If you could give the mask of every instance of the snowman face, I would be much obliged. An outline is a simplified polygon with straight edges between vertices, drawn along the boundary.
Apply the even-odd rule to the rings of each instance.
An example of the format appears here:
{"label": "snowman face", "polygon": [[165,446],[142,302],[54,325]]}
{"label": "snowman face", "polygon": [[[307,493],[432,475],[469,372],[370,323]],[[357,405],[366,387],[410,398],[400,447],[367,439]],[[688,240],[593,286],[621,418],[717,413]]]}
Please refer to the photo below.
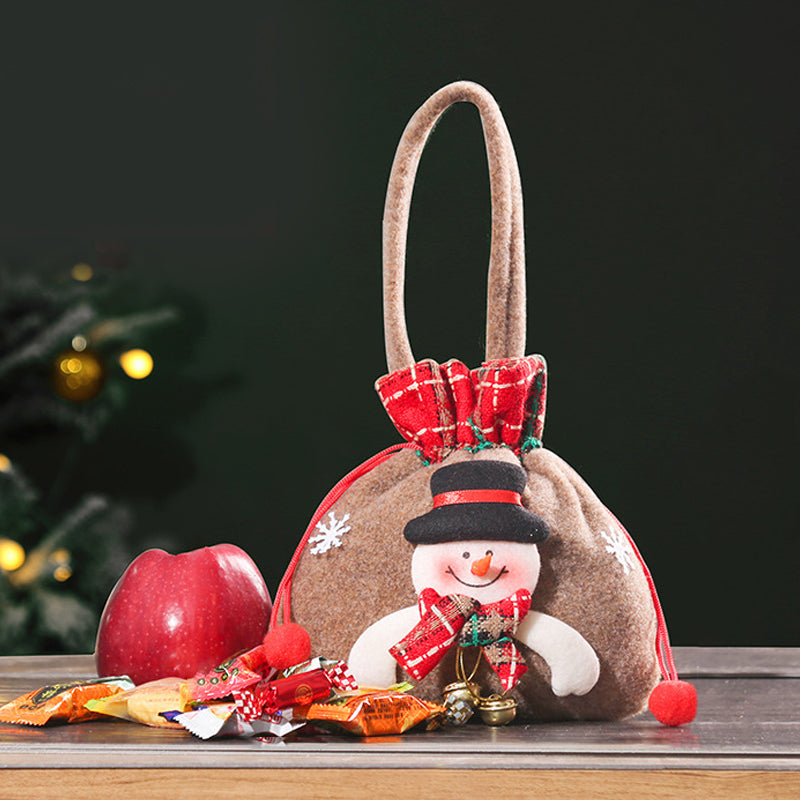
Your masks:
{"label": "snowman face", "polygon": [[412,558],[412,580],[417,593],[430,586],[441,595],[460,594],[474,598],[483,604],[497,601],[512,594],[519,589],[526,589],[532,593],[538,581],[541,563],[536,544],[503,541],[473,540],[421,545],[416,546]]}

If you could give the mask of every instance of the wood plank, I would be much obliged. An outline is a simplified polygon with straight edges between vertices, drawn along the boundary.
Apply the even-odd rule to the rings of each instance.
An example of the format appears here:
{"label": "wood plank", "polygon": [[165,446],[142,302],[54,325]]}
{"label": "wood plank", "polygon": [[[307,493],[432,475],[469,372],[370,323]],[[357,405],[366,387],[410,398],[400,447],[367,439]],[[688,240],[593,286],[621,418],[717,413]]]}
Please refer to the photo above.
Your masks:
{"label": "wood plank", "polygon": [[[676,663],[683,677],[717,677],[724,676],[791,677],[800,678],[800,648],[674,647],[674,652]],[[91,676],[95,674],[94,657],[88,653],[81,655],[45,656],[39,655],[0,657],[0,676],[12,677],[39,676],[58,676],[63,678]]]}
{"label": "wood plank", "polygon": [[682,678],[691,679],[695,677],[769,677],[800,678],[800,648],[778,648],[756,647],[745,648],[723,647],[714,648],[704,647],[675,647],[674,653],[678,670]]}
{"label": "wood plank", "polygon": [[[792,672],[793,658],[800,650],[773,652],[774,658],[757,647],[722,655],[706,651],[683,654],[716,676],[693,678],[700,700],[698,718],[692,725],[677,729],[662,727],[647,713],[619,723],[578,722],[521,724],[498,730],[472,724],[460,729],[369,739],[335,736],[269,745],[250,739],[200,741],[183,731],[154,729],[118,720],[57,727],[35,728],[0,724],[0,766],[21,771],[38,767],[44,770],[128,768],[244,769],[256,767],[272,774],[275,770],[348,768],[372,771],[376,768],[481,770],[501,767],[515,772],[594,769],[710,771],[800,771],[800,678],[770,676],[772,671]],[[0,658],[0,698],[2,702],[58,679],[90,677],[95,669],[91,656]],[[729,660],[752,665],[748,674],[724,675]]]}
{"label": "wood plank", "polygon": [[196,800],[235,796],[256,800],[288,800],[318,796],[331,800],[366,800],[423,797],[499,797],[505,800],[565,800],[623,800],[646,797],[650,800],[675,800],[680,797],[707,800],[780,800],[800,797],[800,772],[704,771],[600,771],[596,770],[568,771],[467,770],[375,769],[366,774],[360,770],[277,770],[266,772],[256,769],[218,770],[141,770],[114,769],[83,771],[67,769],[56,771],[20,770],[5,773],[2,794],[8,800],[50,800],[54,797],[80,796],[84,800],[102,800],[121,792],[127,798],[147,798],[151,800],[172,800],[176,797],[191,797]]}
{"label": "wood plank", "polygon": [[796,710],[800,705],[800,680],[746,679],[697,679],[701,714],[692,725],[677,729],[661,726],[648,714],[622,722],[579,722],[522,724],[496,730],[472,723],[464,728],[370,739],[336,736],[302,739],[282,745],[267,745],[251,739],[199,741],[184,731],[154,729],[121,720],[44,728],[0,725],[0,766],[21,768],[38,766],[50,768],[128,766],[244,767],[254,765],[285,768],[316,766],[370,768],[378,762],[386,766],[440,767],[449,764],[467,769],[473,763],[522,769],[593,766],[637,769],[662,766],[690,769],[800,769],[800,724]]}
{"label": "wood plank", "polygon": [[96,677],[94,656],[87,654],[79,655],[44,655],[6,656],[0,657],[0,677],[15,678],[58,678],[64,680],[83,677]]}

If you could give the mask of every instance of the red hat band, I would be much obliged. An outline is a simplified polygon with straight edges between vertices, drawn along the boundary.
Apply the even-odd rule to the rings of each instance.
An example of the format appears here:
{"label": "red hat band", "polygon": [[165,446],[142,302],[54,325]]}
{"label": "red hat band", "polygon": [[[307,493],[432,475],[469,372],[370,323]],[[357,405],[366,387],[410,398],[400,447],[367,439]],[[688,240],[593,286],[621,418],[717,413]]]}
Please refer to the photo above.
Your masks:
{"label": "red hat band", "polygon": [[501,460],[475,459],[462,461],[436,468],[431,474],[430,481],[433,508],[425,513],[408,521],[403,530],[404,539],[414,545],[462,541],[503,541],[535,544],[547,538],[550,529],[544,519],[523,506],[522,497],[528,479],[520,463]]}
{"label": "red hat band", "polygon": [[522,506],[521,494],[511,490],[489,489],[464,489],[444,492],[434,495],[433,502],[434,508],[451,505],[475,503],[502,503]]}

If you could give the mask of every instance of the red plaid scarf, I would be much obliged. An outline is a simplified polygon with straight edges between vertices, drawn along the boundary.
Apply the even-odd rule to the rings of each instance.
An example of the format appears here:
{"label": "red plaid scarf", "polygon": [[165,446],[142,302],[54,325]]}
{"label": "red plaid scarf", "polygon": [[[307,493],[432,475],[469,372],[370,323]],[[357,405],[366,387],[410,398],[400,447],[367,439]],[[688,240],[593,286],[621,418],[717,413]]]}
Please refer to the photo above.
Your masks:
{"label": "red plaid scarf", "polygon": [[480,646],[489,663],[498,676],[504,691],[510,690],[527,670],[523,657],[511,638],[530,607],[531,593],[521,588],[510,596],[494,603],[482,605],[475,599],[459,594],[440,596],[434,589],[426,588],[418,596],[421,621],[399,642],[390,649],[390,653],[415,680],[421,680],[435,667],[452,646]]}

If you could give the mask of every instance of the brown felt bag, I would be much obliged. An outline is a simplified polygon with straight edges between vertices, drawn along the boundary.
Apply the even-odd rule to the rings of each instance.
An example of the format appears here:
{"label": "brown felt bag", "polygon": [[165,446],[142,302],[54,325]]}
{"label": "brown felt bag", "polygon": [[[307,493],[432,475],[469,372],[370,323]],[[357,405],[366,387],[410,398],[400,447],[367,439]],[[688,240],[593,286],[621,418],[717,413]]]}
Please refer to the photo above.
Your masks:
{"label": "brown felt bag", "polygon": [[[273,623],[296,621],[309,630],[315,653],[348,661],[359,680],[369,683],[409,678],[400,665],[442,657],[424,676],[410,672],[420,697],[439,700],[444,686],[454,680],[456,646],[447,637],[448,623],[432,618],[452,613],[471,636],[485,651],[476,678],[486,693],[506,691],[519,702],[520,719],[621,719],[642,711],[660,677],[677,680],[663,619],[649,574],[630,537],[578,473],[541,443],[546,385],[546,366],[541,356],[525,356],[525,276],[522,197],[519,173],[511,140],[497,104],[486,90],[471,82],[457,82],[438,91],[414,114],[401,138],[389,180],[383,227],[385,340],[389,373],[376,382],[382,402],[406,443],[386,449],[345,477],[318,508],[277,592]],[[485,363],[472,371],[455,359],[444,364],[414,360],[406,331],[403,294],[407,228],[414,178],[427,137],[444,111],[455,102],[472,102],[480,113],[487,149],[492,201],[492,235],[489,270]],[[433,585],[436,607],[423,604],[423,587]],[[500,618],[508,635],[485,633]],[[410,641],[405,663],[398,655]],[[480,603],[485,614],[469,617]],[[464,602],[473,603],[466,612],[455,607]],[[453,593],[454,581],[467,588]]]}

